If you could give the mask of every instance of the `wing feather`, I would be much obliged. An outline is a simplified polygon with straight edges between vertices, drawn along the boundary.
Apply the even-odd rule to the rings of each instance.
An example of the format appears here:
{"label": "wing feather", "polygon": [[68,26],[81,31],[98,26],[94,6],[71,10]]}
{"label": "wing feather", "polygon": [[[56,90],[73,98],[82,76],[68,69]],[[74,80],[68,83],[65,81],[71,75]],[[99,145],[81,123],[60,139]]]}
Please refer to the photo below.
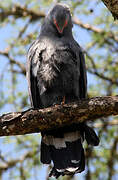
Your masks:
{"label": "wing feather", "polygon": [[87,96],[87,79],[86,68],[84,55],[82,51],[81,50],[79,54],[80,64],[80,71],[79,86],[80,98],[86,98]]}
{"label": "wing feather", "polygon": [[29,96],[30,98],[31,106],[35,108],[42,108],[42,104],[40,98],[40,94],[38,84],[37,78],[37,74],[40,64],[41,55],[41,51],[40,44],[38,40],[36,40],[31,46],[29,49],[27,56],[27,72],[28,86]]}

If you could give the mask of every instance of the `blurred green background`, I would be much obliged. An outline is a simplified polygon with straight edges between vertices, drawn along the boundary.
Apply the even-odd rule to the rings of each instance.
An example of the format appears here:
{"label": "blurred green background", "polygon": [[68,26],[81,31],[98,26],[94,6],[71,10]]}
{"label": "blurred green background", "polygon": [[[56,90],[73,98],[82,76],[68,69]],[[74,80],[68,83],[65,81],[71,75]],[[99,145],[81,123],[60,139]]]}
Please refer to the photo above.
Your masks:
{"label": "blurred green background", "polygon": [[[43,19],[48,10],[57,2],[63,2],[69,5],[72,13],[74,26],[73,29],[73,33],[74,37],[83,49],[85,53],[86,58],[88,81],[88,96],[90,97],[106,95],[118,95],[118,22],[114,20],[111,14],[100,0],[75,0],[71,1],[41,0],[1,0],[0,3],[0,108],[1,114],[7,112],[24,110],[30,107],[28,96],[27,83],[25,74],[26,54],[31,43],[38,37]],[[29,135],[12,137],[0,137],[0,180],[48,180],[48,172],[50,168],[40,163],[40,134]],[[118,180],[118,131],[117,116],[113,117],[99,119],[94,123],[90,123],[95,129],[97,131],[101,141],[99,146],[94,148],[88,146],[84,143],[86,158],[86,170],[82,173],[72,177],[70,176],[60,177],[59,180],[104,180]]]}

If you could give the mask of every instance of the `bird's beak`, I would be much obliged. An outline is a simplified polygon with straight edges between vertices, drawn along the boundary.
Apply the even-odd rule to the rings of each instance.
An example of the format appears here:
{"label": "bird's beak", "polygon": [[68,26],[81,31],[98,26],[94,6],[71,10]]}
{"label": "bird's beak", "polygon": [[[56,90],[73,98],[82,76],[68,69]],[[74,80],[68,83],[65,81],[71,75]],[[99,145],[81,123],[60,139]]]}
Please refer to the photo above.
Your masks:
{"label": "bird's beak", "polygon": [[68,20],[66,18],[63,24],[61,23],[59,23],[55,20],[57,19],[54,19],[54,23],[59,33],[62,34],[64,29],[67,25],[68,24]]}

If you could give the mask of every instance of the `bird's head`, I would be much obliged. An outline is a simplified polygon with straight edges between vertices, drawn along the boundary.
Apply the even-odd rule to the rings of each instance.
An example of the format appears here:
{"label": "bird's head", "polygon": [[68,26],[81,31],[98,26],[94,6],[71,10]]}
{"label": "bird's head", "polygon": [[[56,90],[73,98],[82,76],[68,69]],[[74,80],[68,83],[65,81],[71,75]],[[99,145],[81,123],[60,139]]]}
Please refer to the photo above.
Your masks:
{"label": "bird's head", "polygon": [[56,4],[51,10],[49,13],[50,17],[50,19],[52,23],[55,27],[59,34],[63,34],[64,30],[68,28],[68,27],[72,28],[72,22],[71,17],[70,10],[68,6],[63,4]]}

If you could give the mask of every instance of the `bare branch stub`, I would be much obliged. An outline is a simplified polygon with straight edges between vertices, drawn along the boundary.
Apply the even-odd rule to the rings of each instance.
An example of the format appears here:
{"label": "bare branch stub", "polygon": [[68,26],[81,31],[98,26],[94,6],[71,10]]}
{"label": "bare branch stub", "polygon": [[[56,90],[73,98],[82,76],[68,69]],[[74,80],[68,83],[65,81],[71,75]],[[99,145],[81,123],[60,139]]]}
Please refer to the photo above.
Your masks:
{"label": "bare branch stub", "polygon": [[68,104],[54,106],[49,108],[34,110],[36,109],[28,109],[27,111],[10,113],[0,116],[0,136],[23,135],[24,134],[42,132],[46,130],[54,129],[68,125],[74,123],[79,123],[87,121],[94,121],[99,118],[106,117],[112,115],[118,115],[118,96],[106,96],[104,97],[95,97],[90,99],[86,99]]}

